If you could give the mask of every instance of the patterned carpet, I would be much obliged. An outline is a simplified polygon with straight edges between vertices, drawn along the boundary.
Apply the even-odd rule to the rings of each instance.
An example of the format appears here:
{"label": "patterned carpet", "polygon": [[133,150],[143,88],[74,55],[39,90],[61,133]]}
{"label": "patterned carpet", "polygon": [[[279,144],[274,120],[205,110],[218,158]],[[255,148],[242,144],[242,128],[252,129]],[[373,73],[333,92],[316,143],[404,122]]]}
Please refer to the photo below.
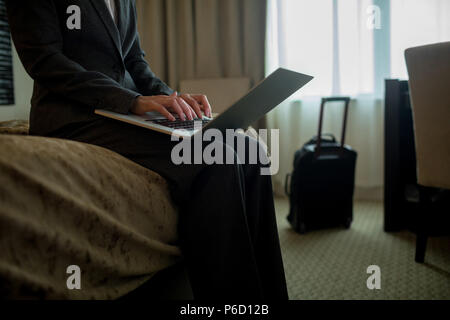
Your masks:
{"label": "patterned carpet", "polygon": [[[286,199],[276,199],[276,205],[281,243],[290,298],[299,300],[318,299],[337,299],[341,300],[352,299],[450,299],[450,237],[429,238],[425,264],[414,263],[415,243],[415,235],[409,232],[387,233],[383,232],[383,204],[378,202],[356,202],[354,221],[350,230],[336,229],[316,231],[301,235],[294,232],[289,226],[286,220],[289,204]],[[381,270],[381,290],[368,290],[366,283],[368,278],[367,269],[371,265],[378,265]]]}

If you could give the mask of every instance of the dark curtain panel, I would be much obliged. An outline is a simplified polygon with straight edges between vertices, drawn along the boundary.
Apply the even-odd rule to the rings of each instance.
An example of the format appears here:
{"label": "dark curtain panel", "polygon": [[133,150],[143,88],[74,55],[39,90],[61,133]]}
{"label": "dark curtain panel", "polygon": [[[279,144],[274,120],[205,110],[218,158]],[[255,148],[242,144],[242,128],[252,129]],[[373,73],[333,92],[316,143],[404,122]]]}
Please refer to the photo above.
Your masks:
{"label": "dark curtain panel", "polygon": [[178,88],[181,80],[229,78],[238,77],[249,77],[254,85],[264,77],[266,12],[266,1],[258,0],[137,0],[138,19],[140,28],[140,36],[143,48],[154,72],[174,88]]}
{"label": "dark curtain panel", "polygon": [[0,0],[0,105],[14,105],[14,94],[13,79],[12,60],[11,45],[10,34],[6,14],[6,9],[4,0]]}

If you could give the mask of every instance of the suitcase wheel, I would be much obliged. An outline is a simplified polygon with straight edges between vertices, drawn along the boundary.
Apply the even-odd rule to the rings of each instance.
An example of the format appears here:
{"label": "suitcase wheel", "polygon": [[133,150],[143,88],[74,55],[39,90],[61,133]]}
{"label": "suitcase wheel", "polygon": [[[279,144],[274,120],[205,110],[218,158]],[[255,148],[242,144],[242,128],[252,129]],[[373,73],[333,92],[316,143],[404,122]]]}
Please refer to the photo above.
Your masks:
{"label": "suitcase wheel", "polygon": [[306,229],[306,225],[304,223],[300,223],[299,226],[299,230],[298,230],[300,234],[305,234],[307,230]]}
{"label": "suitcase wheel", "polygon": [[352,221],[352,218],[349,218],[345,221],[344,226],[346,229],[350,229]]}

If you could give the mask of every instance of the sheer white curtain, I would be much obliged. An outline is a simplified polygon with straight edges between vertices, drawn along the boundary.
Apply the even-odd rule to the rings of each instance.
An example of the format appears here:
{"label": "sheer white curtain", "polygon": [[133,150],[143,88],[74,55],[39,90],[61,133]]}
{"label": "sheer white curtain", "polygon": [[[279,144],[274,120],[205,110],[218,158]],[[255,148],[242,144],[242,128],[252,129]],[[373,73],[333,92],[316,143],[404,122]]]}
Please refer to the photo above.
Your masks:
{"label": "sheer white curtain", "polygon": [[[280,128],[280,173],[274,177],[275,190],[280,192],[286,173],[291,172],[294,152],[304,143],[316,134],[321,96],[347,95],[352,97],[346,142],[357,150],[359,155],[357,164],[356,183],[358,189],[377,191],[380,196],[383,181],[384,119],[383,96],[384,78],[407,78],[403,54],[404,49],[410,46],[448,40],[450,13],[449,0],[268,0],[268,7],[266,72],[269,73],[280,66],[312,75],[316,78],[291,99],[269,114],[268,119],[269,128]],[[340,133],[343,109],[337,105],[331,105],[326,111],[324,130],[340,137]]]}

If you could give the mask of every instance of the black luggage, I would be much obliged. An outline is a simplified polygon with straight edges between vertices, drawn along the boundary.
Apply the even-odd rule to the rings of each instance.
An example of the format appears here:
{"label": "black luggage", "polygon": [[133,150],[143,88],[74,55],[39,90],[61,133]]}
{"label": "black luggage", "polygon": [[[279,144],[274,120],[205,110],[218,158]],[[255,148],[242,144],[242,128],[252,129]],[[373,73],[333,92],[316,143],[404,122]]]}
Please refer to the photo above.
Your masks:
{"label": "black luggage", "polygon": [[[290,199],[290,209],[288,220],[297,232],[302,233],[315,229],[340,225],[349,228],[353,219],[353,199],[356,161],[357,153],[344,143],[350,98],[346,97],[322,98],[318,135],[305,144],[302,149],[296,152],[294,160],[294,172],[286,176],[285,190]],[[322,134],[322,129],[324,109],[327,102],[345,101],[345,111],[341,142],[339,144],[332,134]]]}

